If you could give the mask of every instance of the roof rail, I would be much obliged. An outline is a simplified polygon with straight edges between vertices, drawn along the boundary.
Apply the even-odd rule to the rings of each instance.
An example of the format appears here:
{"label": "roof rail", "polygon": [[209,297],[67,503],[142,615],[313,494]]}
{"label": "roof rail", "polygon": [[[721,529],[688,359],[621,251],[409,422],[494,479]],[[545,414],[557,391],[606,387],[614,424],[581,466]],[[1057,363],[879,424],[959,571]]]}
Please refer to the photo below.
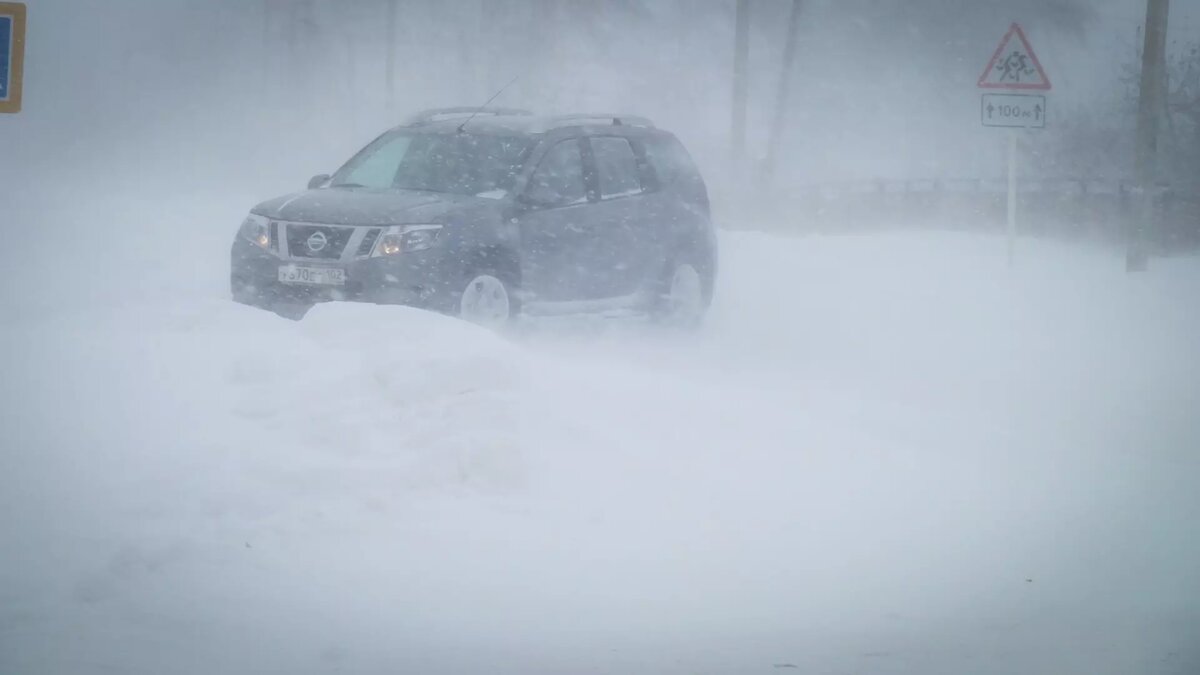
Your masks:
{"label": "roof rail", "polygon": [[526,116],[533,115],[531,111],[522,109],[493,107],[477,107],[462,106],[458,107],[436,108],[421,111],[410,117],[405,122],[405,126],[416,126],[433,122],[475,115],[484,115],[499,116],[503,115]]}
{"label": "roof rail", "polygon": [[649,118],[633,115],[605,113],[575,113],[573,114],[556,115],[548,117],[546,121],[547,129],[552,129],[567,126],[574,126],[587,123],[591,121],[615,126],[633,126],[654,128],[654,124]]}

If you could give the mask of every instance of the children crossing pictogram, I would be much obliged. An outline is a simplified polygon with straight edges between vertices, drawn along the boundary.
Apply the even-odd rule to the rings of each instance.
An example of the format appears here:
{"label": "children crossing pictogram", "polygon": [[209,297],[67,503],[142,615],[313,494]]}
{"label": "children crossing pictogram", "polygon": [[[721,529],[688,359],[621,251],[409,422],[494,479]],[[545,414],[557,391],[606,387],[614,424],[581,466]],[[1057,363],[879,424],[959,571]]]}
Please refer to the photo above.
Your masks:
{"label": "children crossing pictogram", "polygon": [[994,89],[1039,90],[1049,90],[1052,86],[1038,59],[1020,26],[1014,22],[1003,37],[976,84],[981,88]]}

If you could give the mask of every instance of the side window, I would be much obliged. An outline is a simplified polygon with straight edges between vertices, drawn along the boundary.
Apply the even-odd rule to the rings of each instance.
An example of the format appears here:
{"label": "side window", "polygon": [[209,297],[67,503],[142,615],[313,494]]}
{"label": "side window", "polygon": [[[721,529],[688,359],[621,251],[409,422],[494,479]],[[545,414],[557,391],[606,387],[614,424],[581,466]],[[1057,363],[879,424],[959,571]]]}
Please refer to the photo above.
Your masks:
{"label": "side window", "polygon": [[599,183],[601,198],[609,198],[632,195],[642,192],[638,163],[633,150],[628,140],[621,137],[591,137],[590,142],[595,160]]}
{"label": "side window", "polygon": [[559,142],[544,155],[531,177],[526,195],[538,204],[558,206],[586,202],[587,196],[583,173],[583,163],[577,138]]}

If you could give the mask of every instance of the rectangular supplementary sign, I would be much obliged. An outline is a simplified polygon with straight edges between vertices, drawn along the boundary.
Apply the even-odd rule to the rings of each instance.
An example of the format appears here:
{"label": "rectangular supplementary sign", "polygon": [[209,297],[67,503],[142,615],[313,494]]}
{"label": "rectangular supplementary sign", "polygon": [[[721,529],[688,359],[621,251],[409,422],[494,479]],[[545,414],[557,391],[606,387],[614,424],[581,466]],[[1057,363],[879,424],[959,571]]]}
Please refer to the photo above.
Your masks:
{"label": "rectangular supplementary sign", "polygon": [[984,126],[1026,128],[1044,128],[1046,115],[1046,97],[1042,95],[1018,94],[981,94],[981,121]]}
{"label": "rectangular supplementary sign", "polygon": [[24,3],[0,2],[0,113],[12,113],[19,112],[21,107],[26,10]]}

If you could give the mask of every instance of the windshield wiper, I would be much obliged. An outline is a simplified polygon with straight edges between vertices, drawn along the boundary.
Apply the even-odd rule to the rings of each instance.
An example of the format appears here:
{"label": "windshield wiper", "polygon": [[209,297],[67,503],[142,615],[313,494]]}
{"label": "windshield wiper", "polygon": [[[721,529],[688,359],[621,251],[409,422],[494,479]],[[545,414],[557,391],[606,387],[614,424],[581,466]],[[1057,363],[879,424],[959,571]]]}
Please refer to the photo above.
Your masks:
{"label": "windshield wiper", "polygon": [[393,186],[393,189],[400,190],[414,191],[429,192],[443,194],[461,194],[448,190],[441,190],[427,187],[407,186]]}
{"label": "windshield wiper", "polygon": [[335,183],[328,186],[328,187],[333,188],[362,188],[367,186],[357,183]]}

